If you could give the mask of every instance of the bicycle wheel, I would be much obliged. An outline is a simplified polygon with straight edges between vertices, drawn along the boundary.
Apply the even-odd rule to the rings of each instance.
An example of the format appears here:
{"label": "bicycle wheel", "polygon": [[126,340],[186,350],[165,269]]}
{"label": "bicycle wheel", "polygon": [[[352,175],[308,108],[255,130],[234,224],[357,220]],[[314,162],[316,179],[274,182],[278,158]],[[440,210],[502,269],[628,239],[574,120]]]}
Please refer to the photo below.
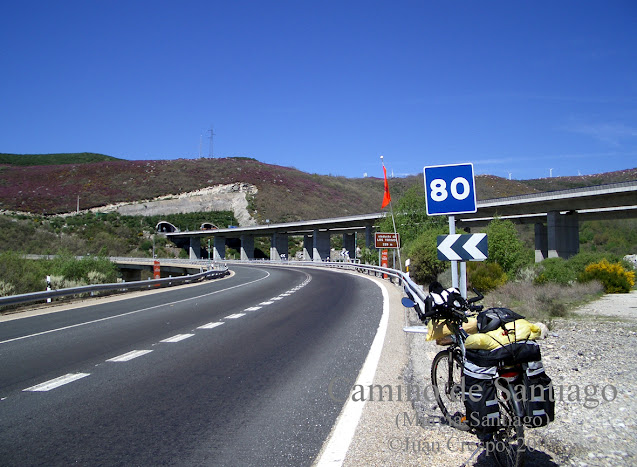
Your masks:
{"label": "bicycle wheel", "polygon": [[511,397],[509,390],[498,390],[498,399],[500,406],[500,428],[493,434],[493,445],[486,450],[491,452],[493,457],[498,465],[502,467],[523,467],[525,462],[525,455],[526,449],[524,435],[524,426],[522,422],[523,410],[521,403],[515,396]]}
{"label": "bicycle wheel", "polygon": [[431,374],[432,387],[438,404],[445,418],[450,425],[464,431],[469,431],[469,427],[466,421],[466,412],[463,399],[462,390],[462,374],[463,364],[461,359],[455,352],[448,350],[443,350],[435,356],[432,363]]}

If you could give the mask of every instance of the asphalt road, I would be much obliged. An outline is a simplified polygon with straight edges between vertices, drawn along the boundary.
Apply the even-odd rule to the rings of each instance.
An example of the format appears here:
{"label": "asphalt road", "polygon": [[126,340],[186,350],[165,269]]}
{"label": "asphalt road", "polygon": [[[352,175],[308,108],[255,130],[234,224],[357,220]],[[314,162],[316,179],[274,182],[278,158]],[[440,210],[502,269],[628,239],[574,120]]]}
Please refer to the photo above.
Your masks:
{"label": "asphalt road", "polygon": [[0,323],[0,465],[307,465],[313,462],[343,405],[329,397],[328,384],[334,379],[354,381],[365,359],[382,314],[382,293],[377,285],[362,277],[316,269],[236,266],[232,277],[195,286],[171,289],[128,299]]}

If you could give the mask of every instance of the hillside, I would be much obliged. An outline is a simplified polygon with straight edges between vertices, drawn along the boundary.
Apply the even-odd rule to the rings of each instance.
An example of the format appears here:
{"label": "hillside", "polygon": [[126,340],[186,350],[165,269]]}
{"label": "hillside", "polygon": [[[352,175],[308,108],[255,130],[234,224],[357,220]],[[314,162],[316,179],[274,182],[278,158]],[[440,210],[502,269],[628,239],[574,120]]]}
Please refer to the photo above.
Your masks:
{"label": "hillside", "polygon": [[[57,165],[18,165],[0,157],[0,210],[29,212],[42,215],[74,212],[80,196],[80,209],[86,209],[121,202],[132,202],[193,191],[212,186],[245,183],[257,186],[258,193],[249,199],[249,209],[258,222],[268,219],[273,222],[352,215],[379,211],[383,194],[383,180],[379,178],[358,178],[354,179],[305,173],[293,168],[267,164],[249,158],[189,159],[146,161],[109,160],[81,163],[61,163]],[[524,181],[511,180],[487,175],[476,176],[476,188],[478,199],[486,199],[604,183],[637,179],[637,168],[595,176],[565,177]],[[423,184],[422,175],[390,179],[390,190],[393,200],[398,199],[409,187]],[[43,155],[43,160],[48,164],[55,159]]]}
{"label": "hillside", "polygon": [[0,153],[0,166],[5,164],[12,165],[26,166],[43,165],[78,164],[89,163],[110,160],[120,160],[114,157],[93,153],[68,153],[46,154],[14,154]]}

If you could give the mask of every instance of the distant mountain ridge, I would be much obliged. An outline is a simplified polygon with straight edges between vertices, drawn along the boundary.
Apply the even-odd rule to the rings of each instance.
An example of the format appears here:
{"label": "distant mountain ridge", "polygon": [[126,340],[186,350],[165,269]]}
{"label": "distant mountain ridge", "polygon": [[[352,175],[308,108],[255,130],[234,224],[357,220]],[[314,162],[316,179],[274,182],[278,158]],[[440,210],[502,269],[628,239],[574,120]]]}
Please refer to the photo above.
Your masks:
{"label": "distant mountain ridge", "polygon": [[18,154],[0,153],[0,165],[6,164],[23,166],[46,165],[77,164],[89,163],[110,160],[122,160],[114,157],[95,153],[65,153],[43,154]]}
{"label": "distant mountain ridge", "polygon": [[[81,210],[121,202],[134,202],[199,190],[212,186],[245,183],[258,187],[257,194],[248,196],[248,210],[258,222],[281,222],[379,212],[383,196],[383,180],[379,178],[349,178],[305,173],[293,168],[263,163],[249,158],[192,159],[132,161],[88,153],[59,155],[22,155],[0,154],[0,210],[26,212],[41,215],[75,212],[79,195]],[[531,180],[511,180],[489,175],[476,175],[476,192],[479,200],[633,180],[637,180],[637,168],[591,176],[561,177]],[[423,186],[422,174],[390,179],[389,183],[392,200],[397,201],[406,190],[413,186]],[[24,158],[21,165],[15,158]]]}

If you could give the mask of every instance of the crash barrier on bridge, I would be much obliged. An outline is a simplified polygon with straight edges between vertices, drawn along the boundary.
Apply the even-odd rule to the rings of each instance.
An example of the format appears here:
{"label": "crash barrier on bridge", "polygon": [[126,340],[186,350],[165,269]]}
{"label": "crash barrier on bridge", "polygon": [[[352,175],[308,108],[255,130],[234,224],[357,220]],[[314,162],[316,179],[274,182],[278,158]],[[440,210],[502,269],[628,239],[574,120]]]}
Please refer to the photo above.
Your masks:
{"label": "crash barrier on bridge", "polygon": [[422,287],[417,284],[405,273],[401,271],[393,269],[370,265],[364,265],[359,263],[351,262],[303,261],[279,261],[257,260],[225,260],[224,263],[229,264],[256,264],[284,266],[294,266],[321,267],[355,271],[361,273],[372,274],[382,277],[386,276],[390,281],[397,280],[399,285],[403,285],[405,291],[416,304],[420,310],[425,311],[425,299],[427,295],[424,291]]}
{"label": "crash barrier on bridge", "polygon": [[[197,274],[167,278],[106,284],[99,284],[47,291],[38,292],[4,297],[0,297],[0,306],[11,305],[43,300],[59,297],[91,293],[103,291],[118,291],[144,289],[148,289],[161,286],[168,286],[177,285],[209,279],[214,279],[222,277],[229,273],[227,266],[219,268],[214,268],[201,272]],[[203,264],[199,267],[203,270]],[[180,261],[184,264],[184,259]],[[127,258],[131,260],[134,258]]]}

